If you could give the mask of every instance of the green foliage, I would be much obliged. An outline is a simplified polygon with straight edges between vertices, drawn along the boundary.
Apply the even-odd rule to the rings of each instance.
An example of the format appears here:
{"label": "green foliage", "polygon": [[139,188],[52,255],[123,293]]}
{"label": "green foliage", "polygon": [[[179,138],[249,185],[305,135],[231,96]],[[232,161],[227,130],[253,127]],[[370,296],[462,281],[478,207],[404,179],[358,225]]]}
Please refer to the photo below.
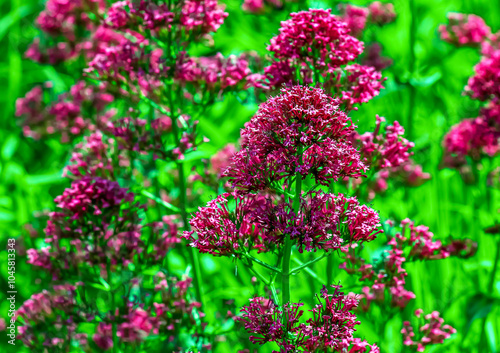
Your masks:
{"label": "green foliage", "polygon": [[[454,11],[478,14],[495,31],[500,30],[500,2],[487,0],[414,0],[414,12],[410,11],[410,0],[396,0],[394,4],[398,16],[396,22],[375,31],[376,39],[384,45],[383,55],[394,59],[394,64],[382,73],[389,78],[381,95],[351,114],[362,130],[370,130],[376,113],[390,121],[397,120],[410,131],[416,146],[415,158],[433,178],[425,184],[413,189],[389,189],[385,195],[376,197],[371,205],[385,218],[400,220],[408,217],[429,227],[440,240],[450,236],[469,237],[480,243],[477,255],[467,260],[452,258],[440,261],[410,264],[408,280],[417,298],[403,313],[375,311],[361,317],[360,336],[379,344],[382,352],[394,353],[403,351],[400,333],[402,315],[408,317],[415,308],[423,308],[425,312],[437,310],[458,332],[445,343],[428,352],[500,352],[500,274],[490,279],[494,263],[496,243],[500,238],[484,234],[482,229],[500,221],[497,213],[500,197],[498,190],[487,190],[486,184],[466,185],[458,172],[439,168],[442,156],[441,140],[451,126],[463,118],[477,116],[478,104],[461,95],[462,90],[479,59],[478,51],[471,49],[457,49],[439,39],[436,31],[439,24],[445,22],[447,12]],[[39,222],[40,212],[53,209],[53,199],[70,183],[61,177],[62,168],[69,157],[67,149],[56,140],[38,141],[24,138],[14,115],[15,100],[37,83],[52,80],[57,88],[65,88],[69,79],[50,68],[39,65],[23,58],[23,53],[38,31],[33,25],[36,14],[43,8],[40,1],[7,0],[0,3],[0,44],[2,51],[0,58],[0,201],[0,247],[6,249],[7,239],[15,237],[20,245],[16,271],[17,305],[42,288],[45,279],[25,264],[22,257],[26,249],[33,247],[32,240],[24,229],[24,224]],[[269,38],[275,34],[286,14],[281,12],[258,16],[239,11],[240,1],[226,0],[229,17],[214,38],[215,48],[197,47],[194,54],[236,54],[250,49],[264,55]],[[249,284],[252,275],[242,266],[228,259],[201,256],[207,317],[211,319],[222,302],[233,298],[237,308],[245,304],[255,291]],[[242,105],[237,97],[229,96],[205,113],[200,123],[201,130],[211,141],[196,154],[191,154],[189,158],[204,158],[228,143],[237,141],[240,130],[257,109],[257,103]],[[320,289],[320,283],[302,273],[290,279],[293,298],[311,302],[309,286]],[[7,318],[8,303],[5,299],[7,285],[6,252],[2,250],[0,277],[0,317]],[[412,71],[410,59],[410,32],[412,16],[415,22],[415,65]],[[327,278],[326,259],[314,264],[310,269],[319,278]],[[333,276],[348,288],[352,284],[344,272],[336,269],[340,260],[334,259],[332,271],[339,271]],[[168,259],[170,269],[183,271],[186,267],[184,258],[173,257]],[[19,341],[16,347],[8,346],[6,336],[2,334],[0,351],[24,352]],[[216,352],[233,352],[235,348],[224,342],[219,342]],[[336,1],[310,2],[313,7],[337,6]],[[382,250],[371,245],[372,258],[379,259]],[[303,263],[309,261],[306,255],[292,254]],[[352,1],[359,6],[368,1]],[[268,352],[271,348],[267,347],[257,351]],[[414,110],[410,108],[413,93]],[[486,337],[482,339],[483,325]]]}

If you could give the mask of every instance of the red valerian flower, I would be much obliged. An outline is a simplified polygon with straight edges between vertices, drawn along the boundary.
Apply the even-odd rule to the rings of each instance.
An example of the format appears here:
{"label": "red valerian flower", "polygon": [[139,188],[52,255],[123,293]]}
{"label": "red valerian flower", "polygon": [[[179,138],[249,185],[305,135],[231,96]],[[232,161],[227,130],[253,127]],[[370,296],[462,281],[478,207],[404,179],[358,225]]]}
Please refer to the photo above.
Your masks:
{"label": "red valerian flower", "polygon": [[324,85],[327,87],[333,85],[333,91],[337,93],[340,97],[341,103],[349,110],[353,109],[357,110],[354,105],[368,102],[380,93],[380,90],[384,88],[382,84],[387,78],[382,78],[381,73],[372,67],[357,64],[353,64],[345,67],[342,71],[336,74],[337,77],[332,80],[334,82],[328,82]]}
{"label": "red valerian flower", "polygon": [[341,286],[331,285],[335,289],[333,294],[329,294],[325,285],[321,291],[321,295],[317,296],[319,303],[310,311],[313,317],[304,322],[300,322],[304,312],[301,308],[304,303],[285,303],[281,309],[270,300],[260,297],[250,299],[250,304],[241,309],[242,315],[236,319],[243,323],[246,330],[251,333],[250,340],[254,343],[262,345],[268,342],[274,342],[287,352],[307,352],[332,350],[336,352],[366,352],[366,347],[370,348],[372,353],[378,352],[378,347],[352,337],[356,326],[360,324],[355,315],[352,311],[357,307],[357,300],[340,292]]}
{"label": "red valerian flower", "polygon": [[241,133],[242,139],[241,150],[233,157],[233,163],[223,175],[230,177],[234,186],[246,190],[263,190],[270,187],[276,182],[299,173],[302,178],[312,176],[317,183],[326,184],[331,180],[336,180],[345,176],[357,177],[362,175],[366,170],[358,152],[348,140],[355,127],[345,113],[338,108],[339,101],[327,95],[320,89],[300,86],[282,89],[281,95],[271,98],[260,106],[259,111],[245,126]]}
{"label": "red valerian flower", "polygon": [[[424,352],[427,345],[440,344],[457,331],[449,325],[443,325],[444,321],[440,316],[440,312],[434,311],[430,314],[426,314],[424,318],[427,323],[418,326],[418,331],[415,331],[410,322],[406,320],[403,324],[403,328],[401,332],[403,335],[404,345],[412,348],[418,352]],[[421,317],[423,310],[418,308],[415,312],[415,317],[420,318]]]}
{"label": "red valerian flower", "polygon": [[483,57],[481,61],[474,67],[475,75],[470,78],[466,87],[465,88],[466,93],[470,95],[474,99],[485,101],[491,99],[500,100],[500,50],[497,50],[487,57]]}
{"label": "red valerian flower", "polygon": [[331,14],[331,10],[313,9],[309,10],[291,14],[291,19],[282,22],[279,35],[271,39],[271,42],[267,49],[274,54],[276,59],[294,59],[310,63],[314,66],[320,68],[326,66],[332,70],[353,60],[363,51],[363,43],[349,35],[349,29],[347,24],[339,18]]}
{"label": "red valerian flower", "polygon": [[367,8],[355,6],[348,4],[342,10],[342,18],[347,24],[351,34],[356,37],[360,36],[365,28],[368,16],[369,16],[369,11]]}
{"label": "red valerian flower", "polygon": [[[346,198],[343,194],[336,195],[319,192],[311,192],[301,199],[299,211],[295,213],[291,204],[280,200],[275,202],[269,197],[262,195],[239,195],[234,191],[232,195],[236,202],[236,207],[233,212],[228,209],[228,194],[221,195],[217,199],[210,201],[206,207],[200,208],[198,213],[191,220],[192,231],[184,233],[184,237],[191,241],[191,246],[195,247],[202,252],[206,252],[216,255],[226,255],[235,254],[256,248],[260,251],[265,251],[277,246],[282,246],[287,234],[296,242],[299,252],[322,249],[326,251],[340,248],[346,242],[356,242],[371,241],[381,232],[378,214],[372,209],[359,203],[355,198]],[[197,238],[192,237],[196,231]]]}
{"label": "red valerian flower", "polygon": [[465,119],[451,128],[444,138],[443,145],[445,149],[445,153],[452,156],[456,155],[458,157],[470,156],[477,161],[482,155],[495,156],[499,151],[499,142],[500,132],[492,128],[482,116],[477,118]]}
{"label": "red valerian flower", "polygon": [[414,143],[409,141],[403,137],[404,133],[404,128],[396,121],[391,125],[385,126],[385,131],[382,131],[382,124],[386,118],[376,115],[376,129],[372,132],[367,132],[362,135],[355,133],[352,137],[356,144],[359,146],[361,154],[364,158],[365,163],[371,166],[376,170],[384,168],[397,167],[407,162],[412,154],[411,150],[414,146]]}
{"label": "red valerian flower", "polygon": [[[262,249],[263,245],[259,235],[260,229],[254,222],[254,213],[260,204],[267,202],[263,196],[255,195],[242,195],[237,192],[221,194],[215,199],[208,202],[207,207],[200,207],[195,216],[191,219],[190,224],[193,230],[189,232],[184,232],[183,237],[189,240],[192,247],[196,247],[201,253],[209,253],[216,256],[230,255],[238,252],[241,247]],[[230,195],[236,204],[233,211],[229,210],[229,205]],[[197,238],[192,237],[196,231]]]}
{"label": "red valerian flower", "polygon": [[396,18],[396,14],[394,10],[394,5],[391,3],[383,3],[379,1],[375,1],[368,5],[369,15],[369,21],[374,24],[383,25],[393,22]]}
{"label": "red valerian flower", "polygon": [[457,46],[479,46],[491,33],[491,29],[489,28],[481,17],[472,14],[454,13],[449,13],[447,17],[449,22],[446,26],[443,24],[439,26],[439,31],[443,40]]}

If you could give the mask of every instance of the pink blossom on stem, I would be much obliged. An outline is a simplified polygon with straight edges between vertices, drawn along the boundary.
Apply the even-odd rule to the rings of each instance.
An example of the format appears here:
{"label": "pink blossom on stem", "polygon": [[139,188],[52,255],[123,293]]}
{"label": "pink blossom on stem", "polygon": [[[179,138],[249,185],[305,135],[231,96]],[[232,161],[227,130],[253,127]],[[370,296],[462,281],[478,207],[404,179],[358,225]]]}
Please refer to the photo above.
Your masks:
{"label": "pink blossom on stem", "polygon": [[368,16],[369,16],[369,11],[367,8],[355,6],[348,4],[342,10],[342,15],[341,17],[347,24],[351,34],[356,37],[360,36],[365,28]]}
{"label": "pink blossom on stem", "polygon": [[346,23],[332,14],[330,10],[314,9],[291,14],[291,19],[282,22],[279,35],[271,39],[271,42],[267,49],[273,53],[275,59],[293,59],[311,63],[314,67],[319,69],[327,66],[331,71],[353,60],[363,51],[363,44],[353,37],[349,35],[349,29]]}
{"label": "pink blossom on stem", "polygon": [[[440,312],[434,311],[432,313],[425,315],[424,319],[426,323],[418,325],[418,331],[415,331],[414,328],[408,320],[404,322],[401,332],[403,335],[403,344],[418,352],[424,352],[426,347],[435,344],[441,344],[453,334],[457,331],[449,325],[443,325],[444,321],[440,316]],[[420,318],[423,310],[419,309],[415,312],[415,317]]]}
{"label": "pink blossom on stem", "polygon": [[374,24],[383,25],[393,22],[396,18],[396,14],[394,10],[394,5],[391,3],[383,3],[379,1],[375,1],[368,5],[369,15],[369,21]]}
{"label": "pink blossom on stem", "polygon": [[472,14],[454,13],[449,13],[447,17],[449,22],[447,25],[439,25],[439,31],[443,40],[457,46],[479,46],[492,32],[481,17]]}
{"label": "pink blossom on stem", "polygon": [[241,149],[233,158],[233,163],[223,175],[230,177],[233,185],[245,190],[263,190],[283,179],[299,173],[302,177],[311,176],[319,183],[326,184],[330,181],[346,176],[360,176],[366,169],[357,151],[347,139],[354,129],[352,122],[338,107],[338,101],[325,94],[323,90],[301,86],[282,89],[282,94],[271,98],[259,107],[259,111],[246,125],[241,134],[242,138]]}

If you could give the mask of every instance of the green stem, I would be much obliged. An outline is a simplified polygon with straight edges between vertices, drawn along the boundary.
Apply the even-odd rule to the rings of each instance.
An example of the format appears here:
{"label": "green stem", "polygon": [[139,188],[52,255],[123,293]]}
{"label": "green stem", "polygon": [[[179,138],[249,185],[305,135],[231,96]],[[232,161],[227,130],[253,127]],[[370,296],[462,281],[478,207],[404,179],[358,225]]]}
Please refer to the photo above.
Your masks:
{"label": "green stem", "polygon": [[[310,268],[306,267],[304,269],[310,276],[310,278],[312,278],[323,284],[325,283],[324,279],[323,279],[320,277],[313,271]],[[295,258],[291,259],[296,262],[298,265],[302,266],[303,264],[301,261]],[[312,285],[311,286],[311,290],[313,290]]]}
{"label": "green stem", "polygon": [[240,253],[244,256],[250,260],[272,271],[277,273],[281,273],[281,271],[277,268],[270,265],[254,257],[247,253]]}
{"label": "green stem", "polygon": [[[284,250],[283,252],[282,275],[282,306],[290,302],[290,261],[291,255],[292,241],[289,234],[286,235]],[[300,202],[302,183],[302,179],[300,174],[297,171],[295,181],[295,197],[293,203],[293,208],[296,215],[298,215],[300,206]],[[284,315],[283,320],[288,320]]]}
{"label": "green stem", "polygon": [[[175,161],[178,170],[179,186],[180,191],[179,200],[179,207],[185,231],[190,231],[190,226],[188,221],[187,204],[187,196],[186,179],[184,171],[184,165],[178,160]],[[193,270],[193,280],[196,293],[197,299],[203,306],[203,301],[201,285],[201,272],[198,254],[195,248],[190,247],[189,255]],[[178,119],[182,124],[182,118],[178,117],[172,95],[172,86],[167,88],[168,95],[168,99],[172,124],[172,128],[175,139],[176,145],[180,147],[180,140],[181,138],[179,129],[177,125]]]}
{"label": "green stem", "polygon": [[[324,253],[323,255],[308,262],[303,264],[300,266],[295,268],[290,271],[290,275],[294,274],[298,272],[303,269],[305,269],[316,262],[320,261],[321,260],[326,257],[330,257],[328,256],[332,253]],[[297,261],[296,259],[295,261]]]}

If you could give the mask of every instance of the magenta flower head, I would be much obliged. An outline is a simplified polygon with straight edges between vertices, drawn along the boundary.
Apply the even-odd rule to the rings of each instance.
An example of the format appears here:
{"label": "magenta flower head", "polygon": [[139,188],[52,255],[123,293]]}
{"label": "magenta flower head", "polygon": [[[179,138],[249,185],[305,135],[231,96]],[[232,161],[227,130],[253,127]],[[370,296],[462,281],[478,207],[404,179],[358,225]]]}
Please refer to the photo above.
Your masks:
{"label": "magenta flower head", "polygon": [[471,98],[483,101],[490,100],[500,100],[500,50],[496,50],[489,57],[484,57],[474,69],[475,71],[475,75],[469,78],[468,84],[465,88],[466,93],[471,96]]}
{"label": "magenta flower head", "polygon": [[260,106],[259,110],[241,132],[242,142],[241,149],[233,158],[233,164],[226,170],[225,175],[231,178],[234,186],[249,191],[278,187],[276,182],[299,173],[303,179],[310,175],[317,183],[328,185],[330,180],[337,180],[345,176],[354,177],[361,176],[367,169],[361,161],[359,153],[348,140],[348,136],[353,132],[355,127],[349,117],[338,107],[339,101],[327,95],[321,89],[299,86],[282,89],[281,94],[271,98]]}
{"label": "magenta flower head", "polygon": [[[419,326],[416,331],[408,320],[403,323],[403,328],[401,332],[403,335],[404,345],[409,347],[418,352],[424,352],[427,345],[441,344],[449,337],[457,331],[454,328],[447,324],[443,325],[444,319],[440,317],[440,313],[434,310],[433,312],[424,316],[425,324]],[[414,314],[418,319],[422,314],[422,309],[417,309]]]}
{"label": "magenta flower head", "polygon": [[444,138],[443,145],[447,154],[452,157],[461,158],[469,156],[476,160],[480,159],[484,155],[493,156],[497,154],[500,149],[499,142],[500,132],[492,128],[483,117],[469,119],[465,119],[453,126]]}
{"label": "magenta flower head", "polygon": [[369,4],[368,8],[369,12],[369,22],[380,25],[384,25],[392,22],[396,19],[396,14],[394,10],[394,5],[391,3],[383,3],[379,1],[374,1],[373,3]]}
{"label": "magenta flower head", "polygon": [[348,25],[351,34],[356,37],[360,36],[365,28],[368,16],[369,16],[369,11],[367,8],[355,6],[348,4],[342,9],[343,15],[342,13],[342,18]]}
{"label": "magenta flower head", "polygon": [[367,352],[366,348],[370,348],[372,353],[377,352],[378,348],[353,337],[355,326],[360,324],[355,315],[352,311],[357,307],[358,303],[354,297],[345,295],[340,290],[341,286],[331,286],[336,290],[330,295],[325,285],[317,297],[319,303],[310,311],[312,317],[306,321],[302,318],[304,314],[303,303],[286,303],[280,308],[270,300],[262,297],[257,297],[250,299],[250,304],[241,309],[242,315],[236,319],[243,323],[246,330],[251,333],[250,340],[254,343],[262,345],[268,342],[275,342],[284,352],[310,352],[323,351],[346,352]]}
{"label": "magenta flower head", "polygon": [[459,46],[478,46],[491,34],[491,30],[481,17],[472,14],[454,13],[449,13],[447,17],[449,22],[447,25],[439,25],[439,31],[442,39],[447,42]]}
{"label": "magenta flower head", "polygon": [[[274,248],[283,246],[287,233],[295,241],[299,252],[322,249],[326,251],[338,249],[345,243],[371,241],[381,232],[378,214],[372,209],[359,203],[355,198],[347,198],[341,194],[336,195],[319,192],[311,192],[301,199],[298,213],[294,212],[292,203],[281,200],[274,200],[263,195],[247,194],[243,196],[235,192],[231,194],[226,193],[211,201],[194,216],[190,223],[193,230],[184,233],[184,237],[191,241],[191,246],[198,248],[200,252],[216,255],[231,255],[255,249],[261,252],[273,250]],[[193,236],[196,231],[197,237]]]}
{"label": "magenta flower head", "polygon": [[282,22],[279,35],[271,39],[271,42],[267,49],[274,54],[276,59],[290,59],[309,63],[318,68],[322,68],[326,66],[332,70],[355,59],[363,50],[363,43],[349,35],[349,27],[343,20],[331,14],[331,10],[315,9],[291,14],[291,19]]}
{"label": "magenta flower head", "polygon": [[384,88],[382,84],[387,78],[382,78],[382,74],[373,67],[356,64],[352,64],[345,67],[342,71],[335,72],[335,78],[330,82],[325,83],[325,87],[333,86],[334,96],[339,95],[342,104],[347,110],[358,109],[354,105],[368,102],[380,93],[380,90]]}
{"label": "magenta flower head", "polygon": [[[259,235],[260,231],[259,227],[254,221],[254,214],[256,209],[263,203],[267,202],[264,197],[257,195],[242,195],[237,192],[223,194],[208,203],[206,207],[200,208],[190,222],[193,231],[185,232],[183,237],[189,240],[192,247],[196,247],[201,253],[209,253],[216,256],[230,255],[238,252],[242,249],[253,249],[251,248],[263,249],[263,245]],[[196,230],[197,238],[192,237]],[[232,208],[228,203],[232,203]]]}

